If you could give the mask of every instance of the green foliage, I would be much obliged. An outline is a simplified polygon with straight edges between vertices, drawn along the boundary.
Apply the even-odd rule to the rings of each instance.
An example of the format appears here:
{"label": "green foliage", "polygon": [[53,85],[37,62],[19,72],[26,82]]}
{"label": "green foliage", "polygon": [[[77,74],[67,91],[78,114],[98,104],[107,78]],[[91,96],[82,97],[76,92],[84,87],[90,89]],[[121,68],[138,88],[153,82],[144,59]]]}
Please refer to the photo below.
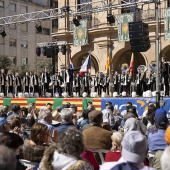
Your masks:
{"label": "green foliage", "polygon": [[36,70],[38,75],[42,75],[40,74],[44,71],[45,67],[49,72],[51,75],[52,73],[52,67],[53,69],[52,62],[51,61],[43,60],[44,61],[37,62],[36,66]]}
{"label": "green foliage", "polygon": [[0,68],[2,68],[6,70],[10,69],[12,62],[10,58],[8,56],[4,55],[0,55]]}
{"label": "green foliage", "polygon": [[29,72],[29,65],[24,65],[24,64],[20,66],[13,65],[12,64],[11,69],[13,73],[18,72],[20,72],[18,73],[22,76],[25,76],[25,73],[28,72]]}

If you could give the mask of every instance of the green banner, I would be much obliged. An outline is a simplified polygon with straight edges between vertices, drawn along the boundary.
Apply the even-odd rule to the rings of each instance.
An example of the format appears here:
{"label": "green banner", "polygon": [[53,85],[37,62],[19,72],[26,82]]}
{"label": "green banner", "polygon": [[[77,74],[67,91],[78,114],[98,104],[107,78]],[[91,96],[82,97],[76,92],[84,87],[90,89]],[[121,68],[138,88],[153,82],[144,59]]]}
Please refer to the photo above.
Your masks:
{"label": "green banner", "polygon": [[82,111],[86,109],[87,109],[88,104],[86,103],[90,102],[93,102],[93,99],[91,98],[84,98],[83,100]]}
{"label": "green banner", "polygon": [[81,46],[86,45],[88,44],[88,40],[87,27],[87,19],[83,19],[81,20],[80,21],[80,25],[76,27],[77,26],[74,26],[74,30],[73,37],[74,46]]}
{"label": "green banner", "polygon": [[121,42],[129,41],[129,29],[128,24],[129,22],[133,22],[133,20],[134,14],[132,13],[127,13],[129,14],[124,14],[118,15],[117,19],[118,21],[118,41]]}
{"label": "green banner", "polygon": [[56,107],[62,107],[63,99],[61,98],[54,98],[54,103],[53,108],[55,111]]}
{"label": "green banner", "polygon": [[11,98],[4,98],[3,101],[3,105],[5,105],[10,106],[11,104]]}
{"label": "green banner", "polygon": [[168,9],[164,9],[164,26],[165,36],[165,40],[169,40],[170,38],[170,8],[166,8]]}
{"label": "green banner", "polygon": [[27,101],[28,106],[30,103],[36,103],[36,98],[28,98]]}

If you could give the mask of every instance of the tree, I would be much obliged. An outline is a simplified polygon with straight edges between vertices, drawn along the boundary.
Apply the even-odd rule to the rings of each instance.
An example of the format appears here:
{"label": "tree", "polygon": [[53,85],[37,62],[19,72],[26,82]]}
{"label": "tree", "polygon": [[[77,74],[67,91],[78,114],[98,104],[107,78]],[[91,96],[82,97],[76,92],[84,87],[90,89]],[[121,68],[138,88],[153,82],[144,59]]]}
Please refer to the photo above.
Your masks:
{"label": "tree", "polygon": [[29,65],[21,64],[23,65],[17,66],[18,65],[13,65],[12,64],[11,69],[13,73],[18,72],[19,72],[19,73],[21,76],[25,76],[25,73],[31,71],[29,69]]}
{"label": "tree", "polygon": [[0,55],[0,66],[1,70],[2,68],[6,70],[10,69],[12,62],[10,58],[6,55]]}
{"label": "tree", "polygon": [[53,66],[51,61],[44,60],[40,62],[37,62],[36,66],[36,70],[38,75],[42,75],[41,74],[44,70],[45,68],[48,69],[49,73],[52,74],[52,70]]}

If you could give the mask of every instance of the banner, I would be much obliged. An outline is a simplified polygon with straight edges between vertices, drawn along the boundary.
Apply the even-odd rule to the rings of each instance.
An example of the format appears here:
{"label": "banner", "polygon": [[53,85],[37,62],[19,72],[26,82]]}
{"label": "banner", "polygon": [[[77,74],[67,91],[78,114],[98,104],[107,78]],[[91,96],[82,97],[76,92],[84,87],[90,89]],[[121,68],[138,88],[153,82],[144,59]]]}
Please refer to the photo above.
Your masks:
{"label": "banner", "polygon": [[165,40],[169,40],[170,38],[170,8],[166,8],[165,10],[164,8],[164,26],[165,36]]}
{"label": "banner", "polygon": [[129,22],[133,22],[134,14],[132,13],[128,13],[130,14],[124,14],[118,15],[117,19],[118,23],[118,41],[121,42],[129,41],[129,31],[128,24]]}
{"label": "banner", "polygon": [[81,21],[80,19],[80,24],[77,28],[74,24],[74,29],[73,38],[74,46],[81,46],[86,45],[88,44],[88,40],[87,27],[87,19],[82,19]]}

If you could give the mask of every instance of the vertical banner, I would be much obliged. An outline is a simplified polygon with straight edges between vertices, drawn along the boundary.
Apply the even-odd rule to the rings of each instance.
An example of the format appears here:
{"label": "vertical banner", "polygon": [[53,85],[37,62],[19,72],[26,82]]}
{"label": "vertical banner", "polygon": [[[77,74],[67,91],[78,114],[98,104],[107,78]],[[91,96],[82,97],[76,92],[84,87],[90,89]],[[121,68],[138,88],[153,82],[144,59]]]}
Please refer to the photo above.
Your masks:
{"label": "vertical banner", "polygon": [[169,40],[170,38],[170,8],[166,8],[165,10],[164,8],[164,26],[165,36],[165,40]]}
{"label": "vertical banner", "polygon": [[76,27],[74,24],[74,29],[73,38],[74,46],[81,46],[86,45],[88,44],[88,40],[87,25],[87,19],[84,19],[80,20],[80,25]]}
{"label": "vertical banner", "polygon": [[129,31],[128,24],[129,22],[133,22],[134,14],[132,13],[128,13],[130,14],[124,14],[118,15],[117,19],[118,21],[118,41],[121,42],[129,41]]}

